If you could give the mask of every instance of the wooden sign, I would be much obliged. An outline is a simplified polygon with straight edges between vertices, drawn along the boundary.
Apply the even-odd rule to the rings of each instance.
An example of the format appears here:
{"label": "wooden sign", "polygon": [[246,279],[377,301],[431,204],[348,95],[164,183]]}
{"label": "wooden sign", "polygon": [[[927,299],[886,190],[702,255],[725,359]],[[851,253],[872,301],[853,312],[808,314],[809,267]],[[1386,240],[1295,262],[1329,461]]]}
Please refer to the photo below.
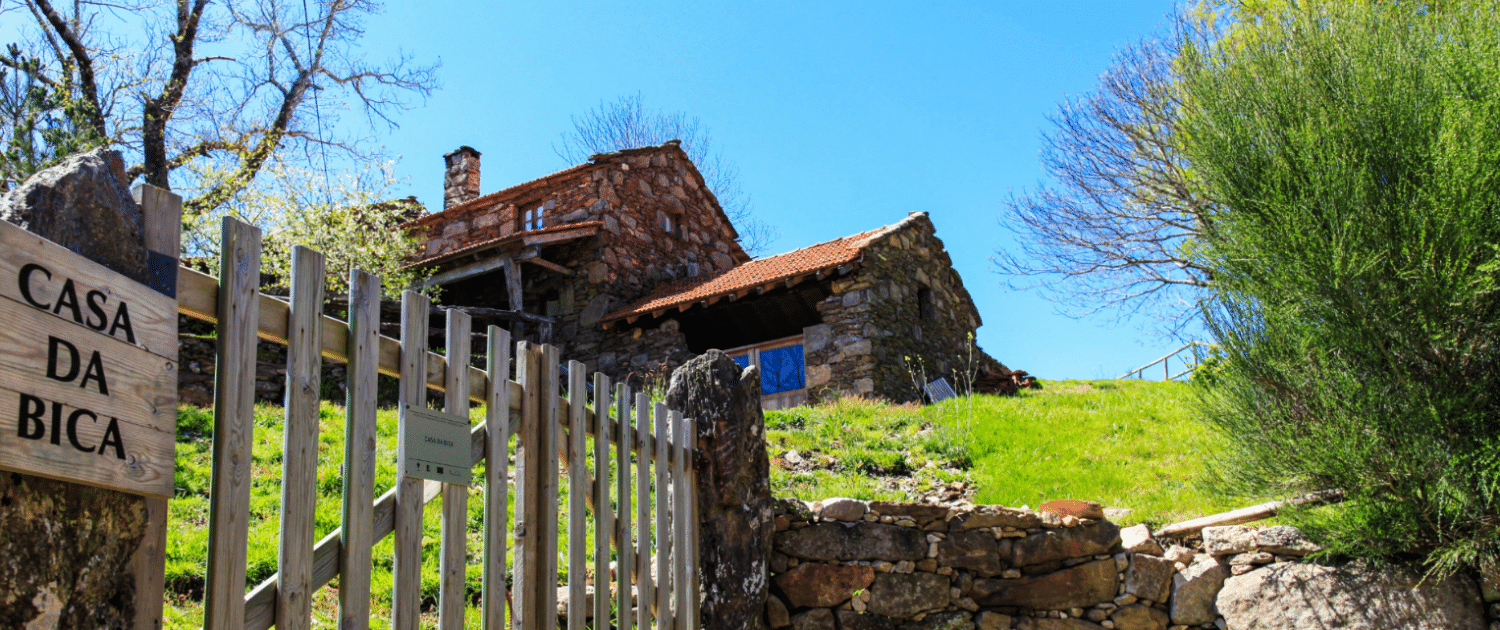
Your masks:
{"label": "wooden sign", "polygon": [[0,221],[0,468],[155,497],[172,497],[175,444],[177,370],[177,324],[175,300],[12,224]]}
{"label": "wooden sign", "polygon": [[470,434],[471,426],[467,417],[409,405],[402,408],[401,432],[398,442],[398,466],[404,476],[426,479],[454,484],[468,484],[471,480],[472,448]]}

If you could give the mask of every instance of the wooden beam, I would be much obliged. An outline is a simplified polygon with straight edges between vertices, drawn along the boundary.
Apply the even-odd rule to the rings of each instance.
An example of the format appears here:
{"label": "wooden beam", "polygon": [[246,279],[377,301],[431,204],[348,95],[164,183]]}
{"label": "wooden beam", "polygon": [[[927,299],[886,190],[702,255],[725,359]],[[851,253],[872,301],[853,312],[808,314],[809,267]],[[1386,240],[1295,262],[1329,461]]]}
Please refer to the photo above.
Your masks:
{"label": "wooden beam", "polygon": [[592,236],[598,233],[600,226],[587,226],[580,228],[570,229],[535,235],[523,235],[523,243],[528,246],[535,246],[551,244]]}
{"label": "wooden beam", "polygon": [[573,271],[559,264],[548,261],[538,257],[524,261],[537,265],[565,276],[571,277],[575,275]]}
{"label": "wooden beam", "polygon": [[1197,533],[1206,527],[1235,525],[1252,522],[1275,516],[1280,509],[1291,506],[1313,506],[1341,502],[1345,499],[1341,490],[1328,490],[1308,494],[1287,500],[1273,501],[1213,515],[1167,525],[1156,532],[1158,536],[1177,537],[1188,536]]}

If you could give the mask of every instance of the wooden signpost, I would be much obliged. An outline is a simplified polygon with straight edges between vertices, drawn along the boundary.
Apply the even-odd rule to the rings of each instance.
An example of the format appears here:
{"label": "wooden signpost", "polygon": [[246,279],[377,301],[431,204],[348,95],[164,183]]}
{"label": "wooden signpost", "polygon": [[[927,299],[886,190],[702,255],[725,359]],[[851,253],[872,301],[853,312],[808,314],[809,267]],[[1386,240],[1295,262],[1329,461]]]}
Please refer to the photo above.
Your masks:
{"label": "wooden signpost", "polygon": [[176,300],[11,224],[0,221],[0,468],[158,498],[172,497],[175,441],[177,370]]}

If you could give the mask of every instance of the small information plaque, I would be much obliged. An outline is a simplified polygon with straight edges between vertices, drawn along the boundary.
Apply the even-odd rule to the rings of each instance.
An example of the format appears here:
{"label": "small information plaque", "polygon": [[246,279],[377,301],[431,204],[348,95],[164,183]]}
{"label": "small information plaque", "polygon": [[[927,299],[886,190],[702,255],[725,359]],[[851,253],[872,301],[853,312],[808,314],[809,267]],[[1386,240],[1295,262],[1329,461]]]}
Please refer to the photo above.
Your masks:
{"label": "small information plaque", "polygon": [[470,484],[472,453],[469,418],[424,408],[405,406],[402,410],[398,465],[403,475],[453,484]]}
{"label": "small information plaque", "polygon": [[956,397],[957,394],[945,379],[940,377],[936,380],[926,385],[926,392],[933,404],[939,403],[945,400]]}

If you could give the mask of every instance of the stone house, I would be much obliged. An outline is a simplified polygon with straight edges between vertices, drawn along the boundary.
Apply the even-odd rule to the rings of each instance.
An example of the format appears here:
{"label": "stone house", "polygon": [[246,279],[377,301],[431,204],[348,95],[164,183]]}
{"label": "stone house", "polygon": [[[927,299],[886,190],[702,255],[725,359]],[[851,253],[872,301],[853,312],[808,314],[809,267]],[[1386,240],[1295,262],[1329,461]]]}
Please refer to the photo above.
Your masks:
{"label": "stone house", "polygon": [[973,332],[983,322],[925,212],[915,212],[894,224],[754,261],[737,244],[738,235],[684,151],[675,142],[593,156],[588,163],[488,195],[479,195],[479,152],[466,146],[446,156],[444,209],[407,224],[425,239],[415,262],[433,272],[427,284],[441,286],[441,302],[461,306],[482,319],[488,317],[524,337],[560,345],[563,355],[620,379],[642,380],[664,375],[694,355],[718,347],[742,364],[761,367],[765,408],[789,407],[838,395],[876,396],[908,401],[920,396],[916,384],[945,376],[952,382],[978,370],[1000,365],[973,345]]}

